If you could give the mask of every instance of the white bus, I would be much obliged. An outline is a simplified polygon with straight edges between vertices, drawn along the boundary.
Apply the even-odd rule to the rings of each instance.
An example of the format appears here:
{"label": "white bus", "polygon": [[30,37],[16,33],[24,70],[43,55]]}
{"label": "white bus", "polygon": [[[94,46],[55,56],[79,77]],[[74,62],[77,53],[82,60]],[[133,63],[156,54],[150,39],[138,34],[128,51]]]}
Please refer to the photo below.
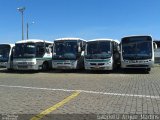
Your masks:
{"label": "white bus", "polygon": [[86,47],[85,50],[85,55],[84,59],[85,67],[86,70],[112,70],[117,67],[118,64],[120,64],[120,60],[119,47],[119,43],[121,43],[117,40],[109,39],[93,39],[95,40],[91,40],[87,41]]}
{"label": "white bus", "polygon": [[19,41],[15,43],[15,49],[13,57],[13,69],[16,70],[47,70],[51,67],[52,53],[52,48],[53,42],[46,41],[37,39],[28,39],[30,40],[25,40]]}
{"label": "white bus", "polygon": [[13,59],[13,50],[15,45],[13,44],[0,44],[0,67],[3,67],[8,69],[12,69]]}
{"label": "white bus", "polygon": [[160,64],[160,41],[153,41],[156,43],[157,47],[154,51],[155,59],[155,64]]}
{"label": "white bus", "polygon": [[84,48],[86,41],[82,39],[78,38],[59,38],[61,39],[56,39],[54,42],[53,49],[52,66],[53,69],[83,69],[84,67]]}
{"label": "white bus", "polygon": [[154,64],[154,53],[153,40],[151,36],[129,36],[121,39],[121,67],[124,68],[142,68],[149,72],[153,66]]}

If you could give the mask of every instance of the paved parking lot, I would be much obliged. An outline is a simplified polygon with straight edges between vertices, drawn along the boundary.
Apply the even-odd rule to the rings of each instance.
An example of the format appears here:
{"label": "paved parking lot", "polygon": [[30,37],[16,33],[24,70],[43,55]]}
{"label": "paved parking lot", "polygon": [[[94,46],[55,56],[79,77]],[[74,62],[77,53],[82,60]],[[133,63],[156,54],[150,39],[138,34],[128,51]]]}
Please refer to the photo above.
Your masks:
{"label": "paved parking lot", "polygon": [[[61,71],[39,72],[27,72],[23,71],[15,72],[9,72],[4,69],[0,69],[0,109],[1,117],[5,118],[8,114],[10,118],[14,114],[19,119],[27,120],[29,119],[36,120],[41,119],[46,120],[55,118],[56,119],[72,119],[68,117],[70,116],[74,119],[108,119],[108,117],[100,116],[101,115],[117,115],[128,114],[132,115],[139,114],[152,114],[156,115],[160,114],[160,67],[156,66],[158,67],[153,68],[149,75],[144,72],[136,71],[116,72],[86,72],[80,71],[76,72],[72,71]],[[154,116],[155,119],[159,119],[159,116]]]}

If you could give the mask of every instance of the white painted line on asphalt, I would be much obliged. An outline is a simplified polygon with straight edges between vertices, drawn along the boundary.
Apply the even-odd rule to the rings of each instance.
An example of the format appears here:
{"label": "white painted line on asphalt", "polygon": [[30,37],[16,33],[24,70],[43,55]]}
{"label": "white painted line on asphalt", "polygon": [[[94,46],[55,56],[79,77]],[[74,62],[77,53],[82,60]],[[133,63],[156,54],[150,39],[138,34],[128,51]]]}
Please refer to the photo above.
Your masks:
{"label": "white painted line on asphalt", "polygon": [[78,91],[82,93],[96,94],[107,95],[117,96],[132,97],[146,98],[159,99],[160,99],[160,96],[155,96],[145,95],[131,94],[125,94],[115,93],[101,92],[94,91],[80,90],[74,90],[64,89],[60,89],[46,88],[32,87],[22,86],[18,86],[4,85],[0,85],[0,87],[15,88],[29,89],[38,90],[43,90],[54,91],[58,91],[71,92]]}

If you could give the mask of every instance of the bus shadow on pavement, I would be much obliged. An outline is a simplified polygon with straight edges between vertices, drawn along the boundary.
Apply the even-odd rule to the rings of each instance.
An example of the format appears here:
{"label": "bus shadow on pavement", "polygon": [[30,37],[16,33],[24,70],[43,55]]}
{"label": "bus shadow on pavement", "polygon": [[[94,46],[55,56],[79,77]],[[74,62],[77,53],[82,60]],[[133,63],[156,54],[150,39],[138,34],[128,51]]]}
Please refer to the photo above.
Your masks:
{"label": "bus shadow on pavement", "polygon": [[58,74],[56,73],[61,74],[150,74],[151,72],[151,71],[149,72],[144,69],[121,69],[121,68],[113,70],[54,70],[54,69],[46,71],[36,70],[8,70],[5,68],[1,69],[0,68],[0,73],[4,73],[15,74],[30,74],[43,73],[47,73],[54,74],[54,73]]}
{"label": "bus shadow on pavement", "polygon": [[56,73],[61,74],[108,74],[112,73],[112,71],[108,71],[98,70],[89,70],[91,71],[85,70],[80,70],[74,69],[70,70],[72,69],[64,70],[55,70],[53,69],[49,71],[43,71],[43,73],[49,73],[54,74],[54,73],[58,74]]}
{"label": "bus shadow on pavement", "polygon": [[39,73],[39,71],[27,70],[29,71],[21,70],[8,70],[4,68],[5,69],[0,69],[0,73],[4,73],[15,74],[32,74]]}
{"label": "bus shadow on pavement", "polygon": [[136,69],[121,69],[120,68],[119,73],[124,74],[150,74],[151,71],[148,71],[144,69],[138,69],[134,68]]}
{"label": "bus shadow on pavement", "polygon": [[88,70],[83,72],[86,74],[111,74],[113,72],[111,71],[98,70],[92,70],[88,71]]}
{"label": "bus shadow on pavement", "polygon": [[85,71],[83,70],[76,70],[74,69],[70,70],[72,69],[65,70],[55,69],[57,70],[53,69],[52,70],[46,71],[41,71],[44,73],[52,73],[50,74],[54,73],[52,74],[57,73],[61,73],[59,74],[65,73],[63,74],[68,73],[78,73],[76,74],[81,73],[85,73]]}

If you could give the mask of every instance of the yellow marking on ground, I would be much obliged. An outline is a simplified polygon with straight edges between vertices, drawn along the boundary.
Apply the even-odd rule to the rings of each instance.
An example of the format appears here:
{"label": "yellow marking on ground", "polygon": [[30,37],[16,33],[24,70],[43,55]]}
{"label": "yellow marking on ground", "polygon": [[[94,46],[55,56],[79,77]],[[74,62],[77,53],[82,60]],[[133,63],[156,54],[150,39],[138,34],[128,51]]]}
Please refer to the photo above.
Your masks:
{"label": "yellow marking on ground", "polygon": [[46,115],[54,111],[68,102],[80,94],[80,91],[76,91],[69,96],[60,102],[49,108],[43,111],[30,119],[31,120],[40,120],[41,119]]}

